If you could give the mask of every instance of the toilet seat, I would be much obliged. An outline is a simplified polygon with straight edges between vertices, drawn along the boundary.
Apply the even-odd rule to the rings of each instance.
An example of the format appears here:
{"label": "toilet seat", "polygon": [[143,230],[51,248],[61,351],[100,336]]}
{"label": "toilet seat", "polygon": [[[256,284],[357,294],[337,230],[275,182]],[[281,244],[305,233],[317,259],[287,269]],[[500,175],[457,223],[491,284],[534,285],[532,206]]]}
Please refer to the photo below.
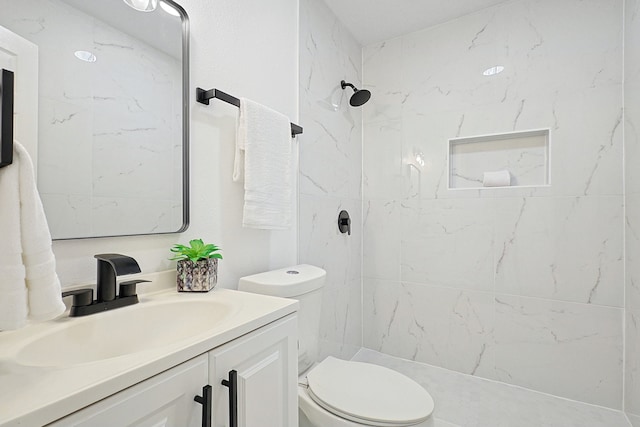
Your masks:
{"label": "toilet seat", "polygon": [[345,419],[370,426],[385,427],[411,426],[423,422],[430,417],[434,408],[433,400],[427,391],[416,382],[405,376],[388,368],[366,363],[340,360],[332,357],[328,357],[307,374],[309,396],[320,406],[330,412]]}

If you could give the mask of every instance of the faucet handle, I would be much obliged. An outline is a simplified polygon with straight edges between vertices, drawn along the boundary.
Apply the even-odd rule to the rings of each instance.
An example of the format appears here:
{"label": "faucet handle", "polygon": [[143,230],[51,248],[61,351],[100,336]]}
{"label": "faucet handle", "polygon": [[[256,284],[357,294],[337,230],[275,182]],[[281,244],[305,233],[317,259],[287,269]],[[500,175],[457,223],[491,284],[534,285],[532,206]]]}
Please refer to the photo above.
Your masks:
{"label": "faucet handle", "polygon": [[136,296],[136,285],[139,283],[152,282],[148,280],[135,279],[137,280],[132,280],[119,283],[119,298],[125,297],[129,297]]}
{"label": "faucet handle", "polygon": [[73,296],[73,300],[72,305],[73,307],[86,306],[93,304],[93,289],[89,288],[85,288],[81,289],[63,292],[61,297]]}

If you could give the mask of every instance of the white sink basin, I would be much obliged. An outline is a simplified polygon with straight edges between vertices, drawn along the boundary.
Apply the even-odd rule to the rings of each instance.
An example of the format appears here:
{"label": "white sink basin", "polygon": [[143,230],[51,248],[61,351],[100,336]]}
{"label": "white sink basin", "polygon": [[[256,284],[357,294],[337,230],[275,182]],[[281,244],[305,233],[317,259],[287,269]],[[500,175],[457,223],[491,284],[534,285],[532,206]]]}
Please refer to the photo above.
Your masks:
{"label": "white sink basin", "polygon": [[171,302],[141,303],[128,307],[88,316],[66,319],[61,326],[29,340],[18,352],[16,360],[22,365],[31,366],[67,366],[93,362],[172,345],[213,330],[231,316],[235,311],[232,305],[210,300],[187,300]]}

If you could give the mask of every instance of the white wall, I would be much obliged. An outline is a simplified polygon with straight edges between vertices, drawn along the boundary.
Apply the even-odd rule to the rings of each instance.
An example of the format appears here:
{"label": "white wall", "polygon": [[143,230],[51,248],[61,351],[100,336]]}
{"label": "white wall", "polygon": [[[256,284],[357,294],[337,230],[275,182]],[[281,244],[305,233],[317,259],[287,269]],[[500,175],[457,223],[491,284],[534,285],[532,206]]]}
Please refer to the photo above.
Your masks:
{"label": "white wall", "polygon": [[626,218],[625,228],[626,258],[626,316],[625,401],[624,408],[634,427],[640,427],[640,233],[640,177],[638,166],[640,162],[640,93],[640,3],[636,0],[625,0],[625,150],[625,196]]}
{"label": "white wall", "polygon": [[290,231],[273,232],[243,229],[241,223],[243,193],[242,185],[231,181],[237,108],[216,100],[207,107],[196,103],[194,97],[196,85],[207,89],[215,87],[238,97],[248,97],[282,112],[297,123],[298,80],[298,0],[252,0],[240,2],[229,0],[181,0],[181,4],[189,14],[191,31],[191,227],[182,234],[61,241],[53,242],[60,278],[64,286],[95,281],[95,265],[94,254],[108,252],[123,253],[137,258],[144,273],[174,268],[168,249],[176,242],[183,243],[194,237],[218,244],[223,250],[224,260],[220,263],[219,286],[236,288],[238,278],[244,275],[295,263],[297,259],[297,225]]}
{"label": "white wall", "polygon": [[[364,342],[365,346],[394,355],[620,410],[622,401],[623,305],[622,68],[622,0],[525,0],[506,3],[435,27],[364,48],[364,83],[374,94],[364,113]],[[532,189],[447,190],[447,139],[544,128],[551,129],[551,186]],[[504,73],[486,78],[481,72],[495,65],[506,66]],[[415,152],[424,152],[425,166],[414,168]]]}
{"label": "white wall", "polygon": [[[322,0],[301,0],[300,55],[300,116],[305,125],[305,133],[300,138],[300,261],[324,268],[328,272],[323,298],[320,333],[320,347],[321,357],[328,355],[349,358],[362,346],[361,301],[361,244],[362,232],[361,209],[361,131],[362,109],[349,106],[348,100],[352,90],[342,91],[340,81],[344,79],[359,87],[361,79],[361,47]],[[337,225],[338,213],[343,209],[348,211],[352,220],[352,235],[340,234]]]}

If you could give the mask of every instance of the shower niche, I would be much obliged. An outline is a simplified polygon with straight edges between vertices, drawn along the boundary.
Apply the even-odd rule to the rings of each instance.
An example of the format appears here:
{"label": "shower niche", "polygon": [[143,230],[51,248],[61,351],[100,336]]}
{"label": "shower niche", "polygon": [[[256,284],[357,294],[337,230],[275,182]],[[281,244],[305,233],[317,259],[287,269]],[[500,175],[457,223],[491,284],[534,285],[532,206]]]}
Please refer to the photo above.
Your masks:
{"label": "shower niche", "polygon": [[549,129],[541,129],[480,136],[456,138],[449,140],[448,160],[448,189],[477,189],[519,187],[531,187],[546,186],[550,184],[549,171],[549,152],[550,134]]}

